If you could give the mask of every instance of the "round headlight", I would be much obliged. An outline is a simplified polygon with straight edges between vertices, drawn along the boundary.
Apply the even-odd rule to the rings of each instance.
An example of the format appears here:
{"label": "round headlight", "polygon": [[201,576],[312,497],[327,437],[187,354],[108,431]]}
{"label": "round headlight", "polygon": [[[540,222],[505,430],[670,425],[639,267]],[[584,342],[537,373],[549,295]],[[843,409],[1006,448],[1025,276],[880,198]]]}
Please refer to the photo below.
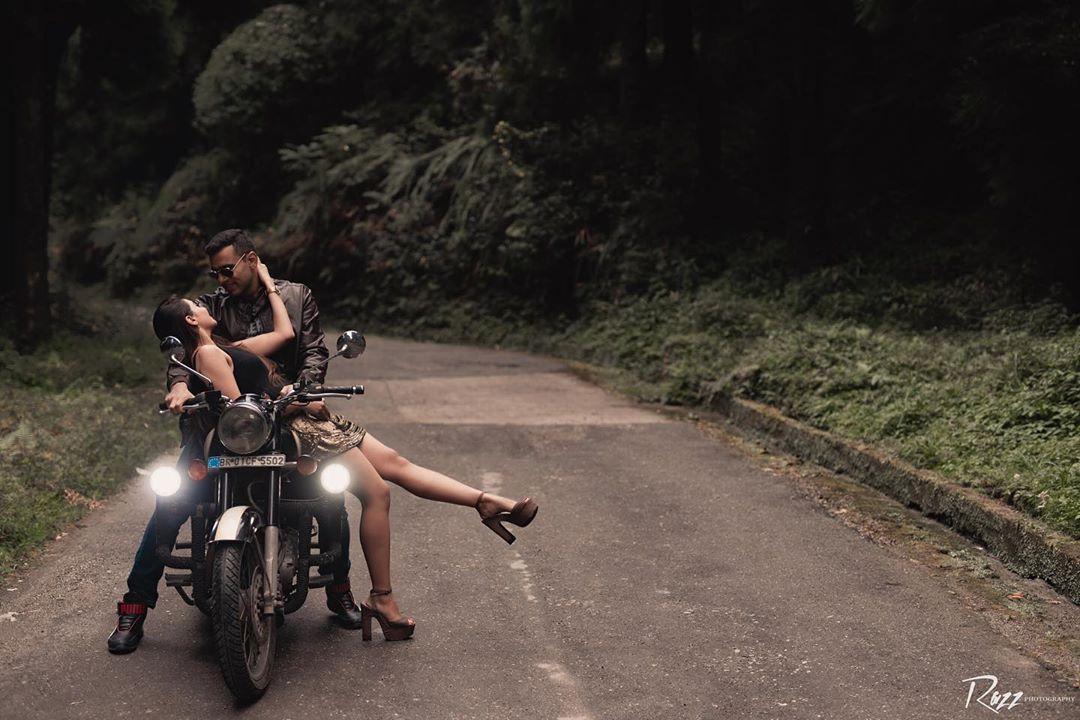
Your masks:
{"label": "round headlight", "polygon": [[181,478],[180,474],[174,467],[168,466],[162,466],[155,469],[150,476],[150,486],[154,493],[160,496],[165,497],[172,496],[179,490],[181,483]]}
{"label": "round headlight", "polygon": [[343,465],[339,463],[330,463],[323,468],[320,477],[320,481],[324,489],[330,493],[341,493],[348,487],[350,480],[350,474],[347,468]]}
{"label": "round headlight", "polygon": [[228,406],[222,411],[217,427],[218,438],[229,451],[239,454],[249,454],[258,450],[268,441],[271,430],[271,422],[266,412],[256,402],[242,400]]}

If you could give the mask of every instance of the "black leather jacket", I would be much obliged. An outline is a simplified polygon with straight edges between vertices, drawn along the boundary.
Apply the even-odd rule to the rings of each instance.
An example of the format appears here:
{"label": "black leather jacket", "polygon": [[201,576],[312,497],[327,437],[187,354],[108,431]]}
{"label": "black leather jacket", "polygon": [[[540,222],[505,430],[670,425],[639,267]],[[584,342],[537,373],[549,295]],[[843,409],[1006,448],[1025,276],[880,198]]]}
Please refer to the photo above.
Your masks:
{"label": "black leather jacket", "polygon": [[[302,378],[321,384],[325,378],[326,360],[329,356],[319,318],[319,312],[311,290],[303,284],[274,279],[292,323],[295,336],[293,340],[271,355],[270,359],[277,363],[286,382],[295,384]],[[273,326],[272,312],[265,291],[261,290],[253,301],[229,295],[222,287],[215,292],[202,295],[195,301],[207,308],[210,314],[219,323],[213,332],[227,340],[234,341],[271,331]],[[168,388],[180,380],[191,385],[187,371],[171,365],[168,372]]]}

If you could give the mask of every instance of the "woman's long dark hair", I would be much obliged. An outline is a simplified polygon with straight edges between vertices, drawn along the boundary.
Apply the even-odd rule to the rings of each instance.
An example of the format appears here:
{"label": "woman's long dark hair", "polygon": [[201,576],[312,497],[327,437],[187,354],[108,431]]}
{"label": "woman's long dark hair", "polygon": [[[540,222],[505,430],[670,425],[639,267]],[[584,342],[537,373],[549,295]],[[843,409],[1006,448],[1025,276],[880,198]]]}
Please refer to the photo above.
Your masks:
{"label": "woman's long dark hair", "polygon": [[193,313],[186,299],[173,295],[161,303],[154,312],[152,321],[155,334],[160,341],[169,336],[176,336],[183,345],[185,352],[185,363],[192,363],[198,340],[198,331],[197,327],[186,322],[186,318]]}

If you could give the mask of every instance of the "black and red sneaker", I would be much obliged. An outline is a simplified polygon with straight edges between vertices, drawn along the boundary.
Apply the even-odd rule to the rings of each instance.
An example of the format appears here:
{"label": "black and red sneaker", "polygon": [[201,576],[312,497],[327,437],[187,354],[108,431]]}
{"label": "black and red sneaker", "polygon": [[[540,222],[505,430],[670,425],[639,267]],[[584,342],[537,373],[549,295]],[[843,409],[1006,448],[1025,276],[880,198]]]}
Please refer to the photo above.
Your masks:
{"label": "black and red sneaker", "polygon": [[339,624],[350,629],[357,629],[361,627],[362,615],[360,609],[356,604],[351,593],[350,584],[347,580],[343,583],[326,586],[327,602],[328,609],[335,613]]}
{"label": "black and red sneaker", "polygon": [[118,617],[117,625],[108,639],[108,651],[115,654],[126,654],[135,650],[143,636],[143,627],[147,614],[147,605],[142,603],[119,602],[117,607]]}

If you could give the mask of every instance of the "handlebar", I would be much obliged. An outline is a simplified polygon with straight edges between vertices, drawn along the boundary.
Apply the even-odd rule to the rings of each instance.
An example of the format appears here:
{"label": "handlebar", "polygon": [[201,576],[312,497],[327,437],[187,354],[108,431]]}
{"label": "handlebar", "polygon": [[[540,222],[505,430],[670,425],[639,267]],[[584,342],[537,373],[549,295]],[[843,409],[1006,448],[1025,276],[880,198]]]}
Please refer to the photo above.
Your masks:
{"label": "handlebar", "polygon": [[[198,410],[207,409],[210,407],[208,403],[203,402],[192,405],[185,403],[183,406],[183,412],[193,412]],[[170,413],[170,411],[167,404],[163,403],[159,403],[158,412],[161,415],[166,415]]]}
{"label": "handlebar", "polygon": [[306,403],[329,398],[347,398],[364,393],[364,388],[361,384],[357,386],[343,386],[315,387],[307,391],[295,393],[288,401],[292,402]]}
{"label": "handlebar", "polygon": [[[216,405],[221,399],[221,395],[220,391],[213,390],[201,393],[185,401],[182,407],[184,412],[191,412],[204,409],[209,409],[212,405]],[[169,414],[170,410],[168,404],[163,402],[158,404],[158,413],[161,415]]]}
{"label": "handlebar", "polygon": [[[294,392],[289,395],[274,401],[279,407],[295,402],[306,403],[333,397],[347,398],[365,393],[363,385],[355,386],[334,386],[324,387],[316,386],[304,392]],[[222,396],[220,391],[213,390],[198,394],[183,403],[183,412],[190,412],[215,407],[221,402]],[[158,413],[164,415],[170,412],[168,405],[163,402],[158,404]]]}
{"label": "handlebar", "polygon": [[349,396],[363,394],[365,391],[362,385],[356,386],[343,386],[317,387],[303,394],[311,395],[315,394],[344,395]]}

